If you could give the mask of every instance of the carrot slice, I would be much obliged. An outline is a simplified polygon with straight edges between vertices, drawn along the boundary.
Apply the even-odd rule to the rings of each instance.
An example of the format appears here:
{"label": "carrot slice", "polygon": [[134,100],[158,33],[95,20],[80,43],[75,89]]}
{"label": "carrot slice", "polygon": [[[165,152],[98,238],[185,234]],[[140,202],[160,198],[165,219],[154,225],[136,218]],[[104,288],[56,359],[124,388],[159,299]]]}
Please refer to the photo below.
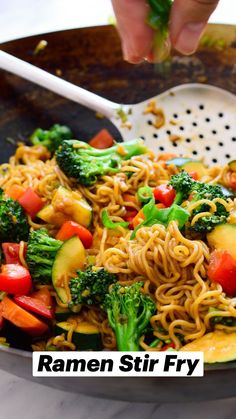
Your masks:
{"label": "carrot slice", "polygon": [[48,330],[48,325],[43,322],[19,306],[6,296],[3,299],[1,304],[2,316],[16,326],[20,328],[27,333],[32,336],[40,336]]}
{"label": "carrot slice", "polygon": [[16,184],[11,186],[10,185],[7,189],[6,187],[5,193],[6,195],[15,200],[17,200],[22,197],[22,195],[25,193],[25,189],[21,186]]}

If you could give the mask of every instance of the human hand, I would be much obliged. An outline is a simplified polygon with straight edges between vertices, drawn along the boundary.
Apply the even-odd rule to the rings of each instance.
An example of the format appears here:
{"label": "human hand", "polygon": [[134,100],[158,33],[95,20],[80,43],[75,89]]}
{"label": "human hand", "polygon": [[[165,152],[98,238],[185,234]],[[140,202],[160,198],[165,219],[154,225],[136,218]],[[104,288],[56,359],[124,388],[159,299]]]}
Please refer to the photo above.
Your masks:
{"label": "human hand", "polygon": [[[153,50],[152,52],[154,34],[152,29],[147,25],[146,21],[149,11],[149,6],[145,0],[112,0],[114,10],[117,20],[118,29],[121,39],[124,59],[135,64],[141,62],[145,58],[151,61],[153,60]],[[172,47],[184,54],[188,55],[194,52],[198,46],[199,40],[206,26],[208,20],[220,0],[174,0],[171,12],[169,28],[170,32],[170,40]]]}

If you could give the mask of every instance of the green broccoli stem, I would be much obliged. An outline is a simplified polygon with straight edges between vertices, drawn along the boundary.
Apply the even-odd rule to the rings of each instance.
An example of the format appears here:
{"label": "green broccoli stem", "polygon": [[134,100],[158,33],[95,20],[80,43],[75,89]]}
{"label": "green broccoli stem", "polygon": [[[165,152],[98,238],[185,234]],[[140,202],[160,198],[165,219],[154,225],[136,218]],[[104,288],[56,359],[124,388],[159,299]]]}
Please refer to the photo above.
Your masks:
{"label": "green broccoli stem", "polygon": [[[80,149],[80,153],[83,154],[83,151],[86,155],[90,155],[90,156],[99,158],[100,157],[104,157],[108,156],[109,157],[114,153],[120,156],[125,160],[127,160],[136,155],[145,154],[148,150],[144,143],[145,142],[141,139],[137,139],[127,142],[118,143],[111,147],[106,149],[96,149],[90,146],[85,147]],[[78,145],[78,141],[74,141],[75,147],[79,146]],[[70,143],[73,145],[73,139]],[[85,144],[83,143],[81,142],[81,144]]]}
{"label": "green broccoli stem", "polygon": [[138,344],[135,340],[135,338],[137,338],[135,331],[137,326],[136,321],[130,320],[129,318],[128,323],[121,324],[121,323],[116,324],[115,328],[115,332],[117,341],[117,347],[119,351],[138,351],[141,349],[140,348]]}

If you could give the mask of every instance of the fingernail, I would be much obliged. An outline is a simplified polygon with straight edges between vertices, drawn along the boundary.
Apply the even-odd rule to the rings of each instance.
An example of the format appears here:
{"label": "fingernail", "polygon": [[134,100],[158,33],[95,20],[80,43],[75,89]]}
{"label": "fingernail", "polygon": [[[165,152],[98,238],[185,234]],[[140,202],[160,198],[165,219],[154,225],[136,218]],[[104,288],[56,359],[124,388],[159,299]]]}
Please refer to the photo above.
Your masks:
{"label": "fingernail", "polygon": [[181,31],[174,46],[176,50],[177,50],[182,53],[187,55],[191,54],[197,49],[200,37],[207,23],[203,22],[199,22],[197,23],[189,23],[184,26]]}
{"label": "fingernail", "polygon": [[135,55],[126,44],[123,44],[122,46],[123,56],[124,60],[130,63],[134,64],[138,64],[142,62],[143,60],[143,58]]}

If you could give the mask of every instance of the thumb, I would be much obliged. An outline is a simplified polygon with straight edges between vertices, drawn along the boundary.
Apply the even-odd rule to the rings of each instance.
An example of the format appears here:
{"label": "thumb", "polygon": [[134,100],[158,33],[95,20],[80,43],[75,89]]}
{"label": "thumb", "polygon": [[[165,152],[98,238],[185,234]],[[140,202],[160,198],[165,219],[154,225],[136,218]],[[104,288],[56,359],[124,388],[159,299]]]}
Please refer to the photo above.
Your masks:
{"label": "thumb", "polygon": [[173,47],[180,52],[184,54],[191,54],[196,50],[201,36],[206,26],[208,19],[217,6],[219,0],[175,0],[172,7],[170,21],[170,36]]}

